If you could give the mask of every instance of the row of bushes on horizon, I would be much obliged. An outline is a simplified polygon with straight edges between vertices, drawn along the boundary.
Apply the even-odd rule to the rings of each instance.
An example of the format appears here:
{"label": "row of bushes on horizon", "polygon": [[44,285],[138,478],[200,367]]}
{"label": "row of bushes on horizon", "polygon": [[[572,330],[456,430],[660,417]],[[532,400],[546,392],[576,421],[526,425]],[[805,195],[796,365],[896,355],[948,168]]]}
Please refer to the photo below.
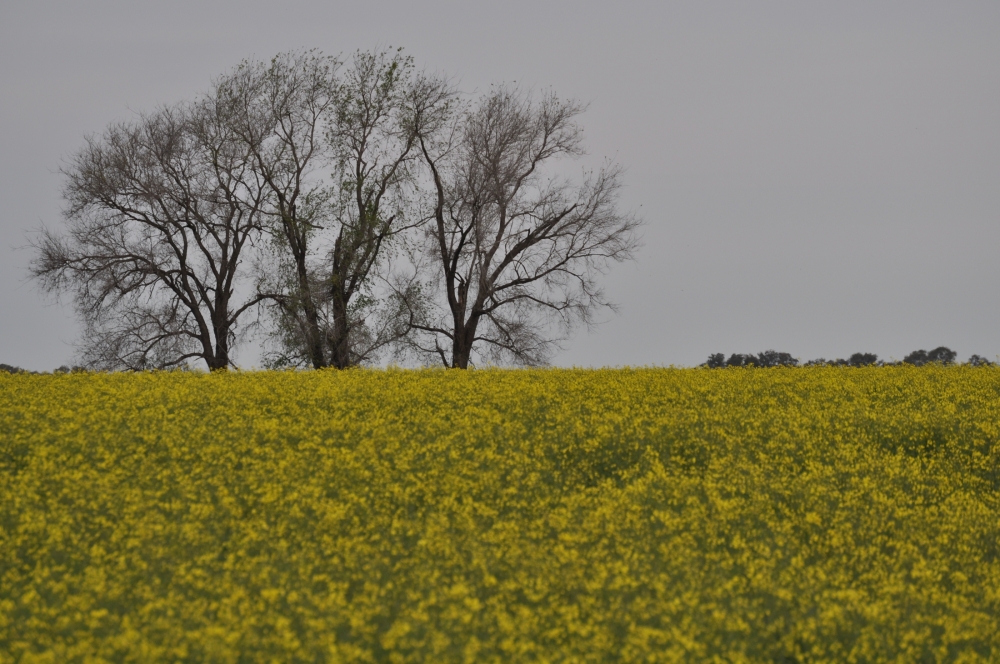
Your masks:
{"label": "row of bushes on horizon", "polygon": [[[3,363],[0,363],[0,373],[6,373],[17,374],[21,373],[36,374],[51,373],[49,372],[43,372],[31,371],[18,367]],[[56,374],[73,373],[77,373],[86,371],[85,368],[78,366],[68,367],[70,366],[63,365],[51,372]]]}
{"label": "row of bushes on horizon", "polygon": [[[875,353],[854,353],[847,359],[828,360],[821,358],[808,361],[801,366],[848,366],[852,367],[875,366],[898,366],[904,364],[919,366],[930,364],[954,365],[958,354],[949,348],[942,346],[929,351],[917,350],[904,357],[902,361],[881,361]],[[732,354],[727,360],[723,353],[712,354],[702,366],[710,368],[743,367],[762,367],[799,366],[799,360],[788,353],[768,350],[755,355],[749,354]],[[973,366],[992,366],[996,364],[981,356],[974,353],[965,364]]]}
{"label": "row of bushes on horizon", "polygon": [[[849,358],[829,360],[819,358],[805,362],[802,366],[848,366],[853,367],[876,366],[898,366],[904,364],[919,366],[933,363],[947,365],[955,364],[956,352],[942,346],[929,351],[918,350],[909,354],[901,361],[881,361],[875,353],[854,353]],[[788,353],[766,350],[756,355],[750,354],[732,354],[727,360],[723,352],[710,355],[707,361],[700,366],[710,368],[743,367],[755,367],[764,368],[785,366],[790,367],[800,366],[798,360]],[[996,363],[974,353],[965,364],[972,366],[994,366]],[[0,362],[0,372],[13,373],[46,373],[30,371]],[[75,373],[86,370],[82,367],[61,366],[51,373]]]}

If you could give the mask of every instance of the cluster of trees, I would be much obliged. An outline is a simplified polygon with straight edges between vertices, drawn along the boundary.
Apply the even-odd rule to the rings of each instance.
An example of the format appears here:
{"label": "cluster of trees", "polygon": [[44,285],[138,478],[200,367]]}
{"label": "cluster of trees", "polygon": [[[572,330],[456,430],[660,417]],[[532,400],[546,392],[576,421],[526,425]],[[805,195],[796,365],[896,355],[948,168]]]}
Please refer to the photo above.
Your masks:
{"label": "cluster of trees", "polygon": [[70,294],[85,331],[78,345],[81,365],[100,370],[167,368],[201,360],[213,371],[233,365],[235,348],[252,333],[268,340],[268,366],[352,367],[392,353],[463,369],[477,362],[543,363],[574,325],[591,323],[599,309],[610,307],[597,280],[612,263],[633,258],[640,219],[618,209],[622,170],[610,163],[575,180],[557,176],[562,159],[583,155],[580,103],[500,85],[472,98],[460,94],[444,77],[421,74],[401,51],[358,52],[348,63],[314,52],[285,53],[268,62],[247,61],[214,81],[209,91],[197,100],[158,109],[90,138],[65,168],[65,231],[39,231],[31,274],[45,291]]}
{"label": "cluster of trees", "polygon": [[[32,374],[36,375],[40,373],[49,373],[47,372],[29,371],[20,367],[15,366],[3,363],[0,363],[0,373],[21,374]],[[54,370],[52,373],[59,374],[86,372],[85,368],[81,366],[71,366],[63,365]]]}
{"label": "cluster of trees", "polygon": [[884,364],[884,361],[880,362],[876,354],[872,353],[855,353],[846,359],[842,359],[828,360],[820,358],[807,362],[805,366],[815,366],[819,365],[832,366],[850,366],[855,367],[870,366]]}
{"label": "cluster of trees", "polygon": [[711,368],[738,367],[746,367],[750,366],[759,367],[794,366],[798,365],[798,360],[794,358],[788,353],[767,350],[756,355],[748,354],[732,354],[727,361],[724,354],[720,353],[710,355],[704,366]]}
{"label": "cluster of trees", "polygon": [[[919,366],[931,363],[950,365],[955,363],[957,356],[956,352],[942,346],[929,351],[917,350],[905,356],[901,362],[888,362],[880,360],[875,353],[854,353],[847,359],[828,360],[821,358],[806,362],[803,366],[849,366],[853,367],[874,366],[890,366],[904,364]],[[727,359],[723,353],[712,354],[702,366],[709,368],[799,366],[799,361],[788,353],[767,350],[756,355],[733,354]],[[966,363],[973,366],[991,366],[995,363],[975,354]]]}
{"label": "cluster of trees", "polygon": [[956,352],[942,346],[929,351],[919,350],[913,352],[904,357],[903,363],[912,364],[918,366],[930,363],[953,364],[957,356]]}

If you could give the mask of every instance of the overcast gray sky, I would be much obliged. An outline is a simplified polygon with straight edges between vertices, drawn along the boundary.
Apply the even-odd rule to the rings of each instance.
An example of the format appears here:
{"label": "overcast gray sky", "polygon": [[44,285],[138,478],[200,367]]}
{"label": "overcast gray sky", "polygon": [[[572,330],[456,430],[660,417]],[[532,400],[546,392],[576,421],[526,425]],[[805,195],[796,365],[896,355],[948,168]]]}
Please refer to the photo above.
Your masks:
{"label": "overcast gray sky", "polygon": [[46,371],[71,360],[76,329],[71,308],[44,297],[25,279],[27,229],[61,224],[59,165],[83,144],[83,137],[142,110],[194,97],[216,76],[250,55],[266,59],[282,50],[315,47],[332,54],[384,46],[403,46],[421,68],[451,74],[469,91],[507,80],[591,103],[584,117],[591,164],[610,156],[627,167],[625,204],[646,218],[645,245],[636,264],[619,266],[605,282],[623,311],[592,333],[580,332],[554,362],[559,365],[695,365],[712,352],[787,351],[804,360],[863,351],[898,358],[915,349],[947,345],[964,357],[1000,353],[1000,2],[852,2],[554,2],[510,0],[503,2],[345,2],[310,0],[271,1],[2,0],[0,15],[0,362]]}

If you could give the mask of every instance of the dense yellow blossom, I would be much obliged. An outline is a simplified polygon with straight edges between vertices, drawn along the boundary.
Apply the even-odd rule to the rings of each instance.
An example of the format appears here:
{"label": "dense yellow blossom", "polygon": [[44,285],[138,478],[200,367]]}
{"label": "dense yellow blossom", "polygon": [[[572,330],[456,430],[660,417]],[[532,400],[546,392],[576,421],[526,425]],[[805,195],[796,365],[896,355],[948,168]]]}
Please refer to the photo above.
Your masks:
{"label": "dense yellow blossom", "polygon": [[1000,370],[988,367],[887,368],[396,371],[24,375],[0,376],[0,662],[205,661],[221,662],[454,661],[999,661],[1000,653]]}

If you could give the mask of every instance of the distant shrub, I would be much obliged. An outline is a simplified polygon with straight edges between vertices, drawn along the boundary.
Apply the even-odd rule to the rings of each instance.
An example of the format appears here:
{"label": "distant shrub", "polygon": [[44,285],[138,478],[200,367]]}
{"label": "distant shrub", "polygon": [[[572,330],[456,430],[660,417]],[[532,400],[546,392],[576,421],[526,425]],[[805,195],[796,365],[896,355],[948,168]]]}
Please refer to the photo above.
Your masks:
{"label": "distant shrub", "polygon": [[715,354],[711,354],[706,362],[703,366],[710,368],[722,368],[726,366],[725,355],[722,353],[717,353]]}
{"label": "distant shrub", "polygon": [[740,367],[758,367],[765,368],[783,366],[797,366],[799,361],[788,353],[766,350],[756,355],[748,354],[732,354],[727,361],[724,354],[720,353],[712,354],[702,366],[709,368]]}
{"label": "distant shrub", "polygon": [[756,362],[753,355],[737,354],[732,354],[726,362],[726,366],[732,367],[755,366]]}
{"label": "distant shrub", "polygon": [[921,366],[929,363],[952,364],[957,356],[956,352],[942,346],[929,351],[919,350],[913,352],[904,357],[903,363],[917,366]]}
{"label": "distant shrub", "polygon": [[849,366],[857,367],[875,365],[878,361],[877,355],[872,353],[855,353],[850,356],[847,362]]}
{"label": "distant shrub", "polygon": [[847,359],[841,359],[827,360],[823,357],[806,362],[804,366],[843,366],[858,367],[878,365],[882,365],[875,353],[854,353]]}
{"label": "distant shrub", "polygon": [[767,350],[758,354],[757,358],[757,366],[764,367],[793,366],[798,366],[798,360],[788,353],[771,350]]}

